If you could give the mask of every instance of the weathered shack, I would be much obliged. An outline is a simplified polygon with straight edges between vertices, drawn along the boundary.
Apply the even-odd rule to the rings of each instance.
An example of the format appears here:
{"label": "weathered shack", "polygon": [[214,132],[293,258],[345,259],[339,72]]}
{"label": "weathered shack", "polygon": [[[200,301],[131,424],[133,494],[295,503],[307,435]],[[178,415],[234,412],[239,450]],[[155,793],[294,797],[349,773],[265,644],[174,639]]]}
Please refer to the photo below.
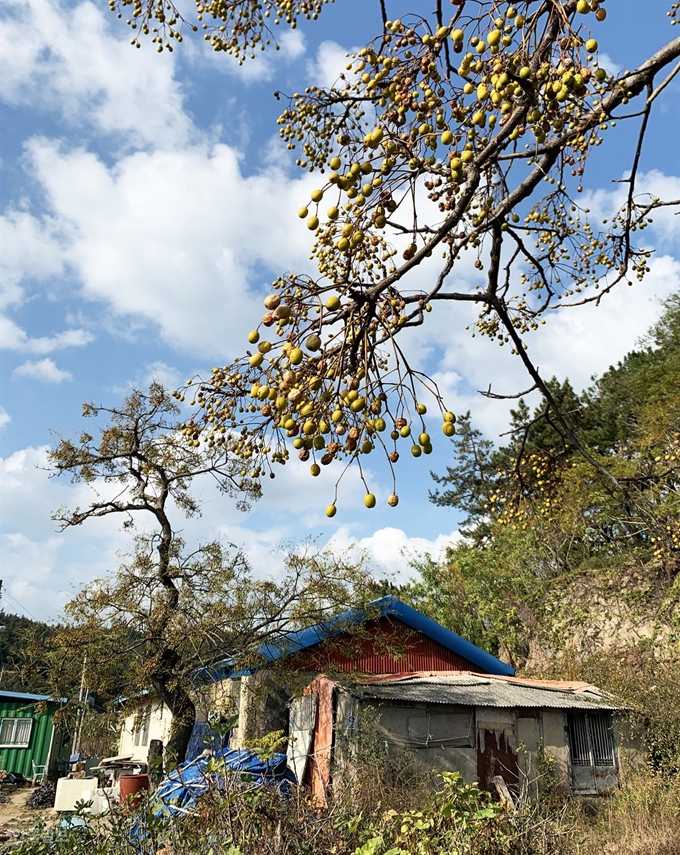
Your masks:
{"label": "weathered shack", "polygon": [[288,730],[288,702],[291,695],[299,694],[320,673],[333,676],[392,675],[423,671],[454,673],[469,671],[500,675],[514,675],[512,667],[391,595],[372,602],[367,610],[353,609],[339,615],[331,621],[288,634],[277,643],[263,646],[258,653],[259,665],[247,671],[234,671],[228,662],[207,670],[201,677],[201,709],[222,708],[237,712],[240,718],[230,744],[237,747],[271,730]]}
{"label": "weathered shack", "polygon": [[565,790],[582,795],[604,795],[619,787],[622,751],[633,755],[639,750],[626,735],[625,711],[591,684],[556,681],[538,681],[506,676],[468,673],[422,673],[382,678],[367,678],[349,684],[319,676],[308,688],[305,696],[291,703],[291,762],[298,774],[306,776],[318,797],[332,782],[333,769],[342,775],[351,763],[363,721],[369,720],[389,754],[409,749],[421,771],[458,771],[467,782],[478,781],[484,788],[493,789],[493,777],[500,776],[514,793],[532,791],[541,775],[551,773]]}

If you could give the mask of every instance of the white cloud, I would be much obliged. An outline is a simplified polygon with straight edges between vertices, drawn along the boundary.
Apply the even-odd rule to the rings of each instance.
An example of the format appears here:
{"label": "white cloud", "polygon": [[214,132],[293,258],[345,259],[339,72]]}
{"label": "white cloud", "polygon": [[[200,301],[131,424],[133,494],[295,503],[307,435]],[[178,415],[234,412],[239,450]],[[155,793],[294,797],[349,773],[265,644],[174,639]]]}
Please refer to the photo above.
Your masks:
{"label": "white cloud", "polygon": [[23,298],[23,281],[32,278],[43,280],[60,276],[64,273],[64,257],[59,236],[56,232],[53,222],[48,218],[40,220],[23,211],[10,208],[0,218],[0,245],[2,249],[0,256],[0,310],[20,304]]}
{"label": "white cloud", "polygon": [[[629,187],[625,181],[620,181],[609,188],[587,191],[582,194],[582,206],[590,210],[591,221],[598,225],[604,218],[611,219],[626,204]],[[680,198],[680,175],[669,175],[653,168],[647,172],[639,174],[636,181],[636,197],[640,205],[644,205],[652,198],[677,202]],[[648,228],[645,234],[638,233],[636,242],[648,248],[655,238],[670,242],[680,240],[680,217],[677,206],[660,207],[652,213],[653,226]]]}
{"label": "white cloud", "polygon": [[63,331],[52,336],[30,338],[26,332],[10,319],[0,315],[0,348],[29,352],[41,355],[65,348],[85,346],[94,340],[94,336],[85,330],[76,328]]}
{"label": "white cloud", "polygon": [[[306,75],[310,82],[322,88],[330,88],[339,83],[339,76],[341,72],[347,74],[346,66],[349,61],[347,49],[336,42],[331,40],[326,40],[321,43],[314,58],[309,60],[306,65]],[[351,50],[356,51],[356,48]]]}
{"label": "white cloud", "polygon": [[28,378],[51,384],[59,384],[65,381],[69,381],[74,378],[70,372],[60,369],[51,358],[46,358],[38,361],[27,361],[16,367],[12,375],[16,378]]}
{"label": "white cloud", "polygon": [[50,141],[34,139],[28,148],[34,177],[42,184],[51,212],[51,222],[58,222],[64,237],[61,250],[82,286],[82,296],[106,303],[116,316],[139,318],[158,327],[166,342],[195,354],[220,359],[233,359],[245,346],[244,335],[261,317],[261,297],[255,289],[285,270],[308,268],[309,234],[294,213],[307,198],[315,180],[307,174],[292,180],[274,165],[251,177],[242,175],[238,153],[226,145],[196,146],[174,152],[135,153],[109,168],[93,154],[80,150],[65,152]]}
{"label": "white cloud", "polygon": [[409,537],[402,529],[391,527],[380,528],[370,536],[359,538],[353,536],[349,527],[343,527],[330,538],[328,544],[331,549],[342,552],[351,546],[355,546],[366,554],[378,575],[394,579],[397,583],[403,583],[416,573],[410,565],[414,559],[427,553],[436,560],[442,557],[449,546],[461,540],[461,536],[457,530],[447,534],[442,534],[431,540],[421,537]]}
{"label": "white cloud", "polygon": [[4,407],[0,406],[0,432],[11,422],[11,417]]}
{"label": "white cloud", "polygon": [[91,2],[83,2],[74,7],[58,0],[4,0],[4,13],[0,20],[0,97],[11,104],[59,113],[66,122],[76,125],[90,124],[99,132],[118,135],[128,145],[174,146],[185,143],[193,132],[191,121],[184,112],[181,88],[174,77],[175,56],[166,52],[159,56],[149,43],[138,51],[130,46],[128,28]]}
{"label": "white cloud", "polygon": [[305,37],[300,29],[277,32],[278,50],[271,45],[264,50],[256,49],[253,55],[249,54],[241,63],[230,58],[226,58],[222,52],[217,52],[208,47],[205,43],[195,39],[189,39],[182,44],[183,55],[195,65],[209,69],[213,72],[234,76],[241,82],[247,85],[271,81],[282,70],[282,66],[288,65],[304,55],[306,51]]}

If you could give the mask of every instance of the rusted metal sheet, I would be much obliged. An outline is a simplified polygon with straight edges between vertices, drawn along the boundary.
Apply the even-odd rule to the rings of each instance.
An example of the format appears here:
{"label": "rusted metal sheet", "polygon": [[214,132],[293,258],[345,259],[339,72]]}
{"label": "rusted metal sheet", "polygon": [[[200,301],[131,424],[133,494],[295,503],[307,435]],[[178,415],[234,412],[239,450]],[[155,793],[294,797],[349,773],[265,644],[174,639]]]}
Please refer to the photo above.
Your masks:
{"label": "rusted metal sheet", "polygon": [[510,790],[517,792],[519,788],[519,778],[516,749],[517,749],[515,719],[514,711],[498,710],[477,711],[477,769],[480,786],[491,792],[497,792],[497,788],[494,784],[494,778],[500,776]]}
{"label": "rusted metal sheet", "polygon": [[318,698],[313,736],[310,751],[310,762],[308,769],[313,800],[319,805],[326,805],[327,801],[326,795],[331,781],[331,766],[334,730],[334,716],[333,699],[336,683],[322,675],[318,675],[304,691],[305,696],[316,694]]}
{"label": "rusted metal sheet", "polygon": [[413,630],[394,618],[384,617],[378,620],[370,622],[360,634],[348,633],[322,642],[315,646],[292,657],[294,669],[330,672],[331,673],[394,674],[416,671],[480,671],[479,667],[463,657],[417,631]]}

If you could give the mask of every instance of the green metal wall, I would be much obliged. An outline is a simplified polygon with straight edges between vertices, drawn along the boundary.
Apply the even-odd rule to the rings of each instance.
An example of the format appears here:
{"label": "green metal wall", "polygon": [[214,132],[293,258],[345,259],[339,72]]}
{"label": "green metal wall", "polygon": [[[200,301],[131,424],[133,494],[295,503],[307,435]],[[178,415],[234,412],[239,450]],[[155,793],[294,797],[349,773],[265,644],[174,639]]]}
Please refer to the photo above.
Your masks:
{"label": "green metal wall", "polygon": [[0,719],[7,718],[19,718],[28,717],[33,719],[33,723],[29,746],[25,748],[14,748],[0,747],[1,766],[5,771],[18,772],[29,778],[33,775],[31,759],[38,765],[46,764],[52,732],[52,716],[57,708],[57,704],[47,703],[47,714],[40,716],[36,714],[36,702],[13,700],[0,697]]}

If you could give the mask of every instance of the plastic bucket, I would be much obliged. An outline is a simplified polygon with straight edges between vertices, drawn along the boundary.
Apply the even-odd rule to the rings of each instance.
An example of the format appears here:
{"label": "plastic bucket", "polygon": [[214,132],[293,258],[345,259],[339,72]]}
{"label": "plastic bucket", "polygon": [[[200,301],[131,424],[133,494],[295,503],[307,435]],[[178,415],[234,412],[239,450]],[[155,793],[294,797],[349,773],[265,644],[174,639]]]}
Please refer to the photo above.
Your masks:
{"label": "plastic bucket", "polygon": [[122,805],[134,805],[135,802],[140,799],[143,793],[148,791],[150,787],[150,782],[148,774],[137,774],[133,775],[124,775],[119,778],[120,792],[120,801]]}

